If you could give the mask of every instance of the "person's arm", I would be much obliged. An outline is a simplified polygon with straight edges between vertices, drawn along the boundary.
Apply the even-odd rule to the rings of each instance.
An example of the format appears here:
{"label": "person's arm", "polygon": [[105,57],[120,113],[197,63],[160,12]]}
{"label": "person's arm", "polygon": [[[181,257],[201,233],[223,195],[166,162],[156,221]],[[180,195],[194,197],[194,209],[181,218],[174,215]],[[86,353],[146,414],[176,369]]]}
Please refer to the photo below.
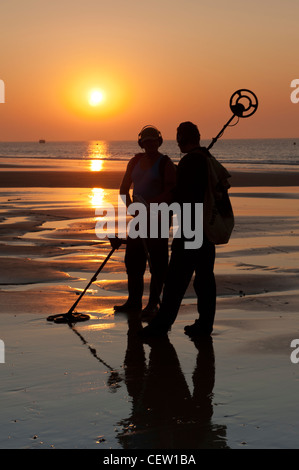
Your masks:
{"label": "person's arm", "polygon": [[165,164],[164,173],[163,188],[163,192],[156,197],[147,202],[158,203],[165,202],[168,204],[172,203],[173,197],[173,192],[176,185],[176,168],[174,164],[171,160],[172,159],[168,158]]}
{"label": "person's arm", "polygon": [[130,190],[132,183],[132,171],[134,167],[135,163],[135,157],[133,157],[129,162],[124,176],[122,182],[120,186],[120,192],[119,190],[120,195],[121,195],[125,196],[125,200],[127,208],[132,202],[132,199],[130,194]]}

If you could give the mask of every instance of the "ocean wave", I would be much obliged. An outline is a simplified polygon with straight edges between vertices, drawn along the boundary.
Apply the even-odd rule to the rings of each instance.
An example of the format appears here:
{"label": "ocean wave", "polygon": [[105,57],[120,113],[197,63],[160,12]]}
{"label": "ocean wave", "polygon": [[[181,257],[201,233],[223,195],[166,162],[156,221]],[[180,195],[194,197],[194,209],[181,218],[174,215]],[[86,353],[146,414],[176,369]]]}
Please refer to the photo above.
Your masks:
{"label": "ocean wave", "polygon": [[[29,158],[35,160],[68,161],[88,161],[92,160],[117,161],[128,161],[132,156],[113,156],[93,157],[71,156],[67,155],[63,156],[49,155],[30,155],[30,157],[23,155],[0,155],[0,159],[6,160],[8,159],[23,160]],[[227,165],[231,165],[250,166],[254,165],[259,166],[272,166],[283,167],[287,166],[294,167],[299,166],[299,160],[288,160],[280,161],[268,159],[262,160],[252,158],[250,162],[245,159],[221,158],[221,156],[217,156],[217,158],[222,164]],[[175,163],[179,162],[180,158],[171,158]]]}

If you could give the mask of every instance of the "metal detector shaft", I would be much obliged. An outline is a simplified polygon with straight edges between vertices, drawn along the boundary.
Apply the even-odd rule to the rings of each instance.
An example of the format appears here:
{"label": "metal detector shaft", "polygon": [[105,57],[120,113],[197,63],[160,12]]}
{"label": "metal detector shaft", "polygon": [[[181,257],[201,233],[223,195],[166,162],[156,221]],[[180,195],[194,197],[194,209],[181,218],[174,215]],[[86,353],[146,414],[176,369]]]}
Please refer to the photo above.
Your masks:
{"label": "metal detector shaft", "polygon": [[208,147],[207,148],[208,150],[212,148],[212,147],[216,142],[221,135],[222,135],[224,131],[229,125],[236,116],[237,115],[233,115],[223,127],[216,137],[212,139],[212,141]]}
{"label": "metal detector shaft", "polygon": [[76,307],[81,299],[84,295],[91,284],[96,280],[98,275],[105,265],[109,259],[112,255],[116,248],[112,248],[111,250],[96,272],[87,285],[84,290],[80,295],[76,301],[70,309],[67,314],[67,315],[71,315],[73,311]]}

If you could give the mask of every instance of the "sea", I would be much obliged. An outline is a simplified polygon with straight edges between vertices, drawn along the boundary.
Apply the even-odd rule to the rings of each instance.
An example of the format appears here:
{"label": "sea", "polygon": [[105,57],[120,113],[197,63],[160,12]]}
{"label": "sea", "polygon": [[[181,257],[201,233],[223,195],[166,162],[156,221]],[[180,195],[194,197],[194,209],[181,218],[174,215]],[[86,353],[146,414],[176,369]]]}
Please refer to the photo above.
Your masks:
{"label": "sea", "polygon": [[[38,142],[0,142],[0,168],[5,169],[26,167],[31,168],[56,169],[60,168],[72,169],[91,160],[104,160],[112,162],[127,161],[141,150],[136,141],[109,141],[100,140],[94,141],[56,142],[52,141]],[[272,170],[295,171],[299,169],[299,138],[297,139],[219,139],[213,146],[210,151],[221,163],[232,170]],[[176,142],[168,140],[163,142],[160,151],[172,158],[173,162],[178,162],[182,156]],[[201,145],[208,147],[211,141],[202,141]]]}

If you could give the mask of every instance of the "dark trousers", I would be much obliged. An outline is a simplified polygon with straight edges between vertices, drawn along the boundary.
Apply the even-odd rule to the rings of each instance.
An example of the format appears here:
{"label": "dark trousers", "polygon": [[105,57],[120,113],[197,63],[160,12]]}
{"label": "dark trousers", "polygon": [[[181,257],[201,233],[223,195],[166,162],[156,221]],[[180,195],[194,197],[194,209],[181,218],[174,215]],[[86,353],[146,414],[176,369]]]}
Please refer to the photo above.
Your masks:
{"label": "dark trousers", "polygon": [[168,238],[149,239],[151,238],[144,239],[138,238],[135,239],[128,237],[127,241],[125,257],[125,263],[128,279],[128,290],[129,296],[128,301],[139,307],[142,303],[142,298],[144,287],[144,281],[143,279],[148,259],[146,250],[148,250],[151,267],[151,274],[149,304],[158,305],[166,275],[168,264]]}
{"label": "dark trousers", "polygon": [[214,273],[215,251],[215,245],[204,238],[202,246],[198,249],[185,249],[183,239],[174,239],[172,246],[172,251],[163,293],[161,307],[158,316],[163,323],[170,325],[175,321],[182,301],[189,284],[194,273],[195,273],[193,286],[197,296],[197,307],[199,315],[199,325],[206,331],[212,332],[215,314],[216,304],[216,286]]}

